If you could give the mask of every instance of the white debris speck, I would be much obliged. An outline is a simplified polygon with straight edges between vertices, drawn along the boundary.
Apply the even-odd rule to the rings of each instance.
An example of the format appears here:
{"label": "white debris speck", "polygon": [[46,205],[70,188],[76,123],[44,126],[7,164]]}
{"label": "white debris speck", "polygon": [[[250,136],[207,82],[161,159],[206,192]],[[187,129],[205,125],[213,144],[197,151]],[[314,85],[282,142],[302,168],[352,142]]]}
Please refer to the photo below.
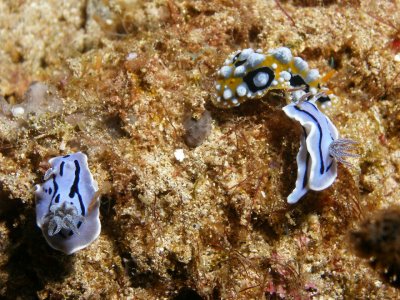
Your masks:
{"label": "white debris speck", "polygon": [[23,107],[19,106],[14,106],[11,108],[11,112],[14,117],[22,117],[24,115],[25,111],[25,109]]}
{"label": "white debris speck", "polygon": [[394,56],[394,60],[397,62],[400,62],[400,53],[399,53]]}
{"label": "white debris speck", "polygon": [[183,162],[183,161],[185,157],[185,155],[183,149],[177,149],[174,151],[174,155],[177,161],[182,162]]}
{"label": "white debris speck", "polygon": [[138,57],[137,53],[133,52],[132,52],[128,54],[126,58],[129,62],[130,61],[136,59]]}
{"label": "white debris speck", "polygon": [[59,146],[59,150],[62,151],[64,151],[66,148],[66,142],[63,140],[62,140]]}
{"label": "white debris speck", "polygon": [[378,280],[377,279],[374,283],[375,286],[379,288],[382,286],[382,282]]}

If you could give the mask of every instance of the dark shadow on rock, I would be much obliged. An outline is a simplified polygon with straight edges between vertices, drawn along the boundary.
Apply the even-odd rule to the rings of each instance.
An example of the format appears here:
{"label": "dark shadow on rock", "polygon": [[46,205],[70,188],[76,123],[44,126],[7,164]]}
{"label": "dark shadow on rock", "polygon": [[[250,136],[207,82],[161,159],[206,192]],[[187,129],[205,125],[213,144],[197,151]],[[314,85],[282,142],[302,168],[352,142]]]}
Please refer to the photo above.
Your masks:
{"label": "dark shadow on rock", "polygon": [[[41,231],[37,226],[35,220],[35,215],[32,207],[27,207],[18,199],[2,199],[0,219],[5,220],[10,232],[10,245],[6,252],[9,257],[5,267],[9,277],[6,286],[6,299],[37,299],[37,292],[44,288],[48,283],[55,282],[60,282],[65,277],[73,271],[73,266],[74,256],[68,256],[51,248],[47,243],[42,235]],[[12,204],[4,204],[5,202],[14,203]],[[11,205],[12,209],[8,210]]]}
{"label": "dark shadow on rock", "polygon": [[188,287],[184,287],[182,288],[181,288],[176,296],[171,299],[173,300],[202,300],[203,298],[194,290]]}

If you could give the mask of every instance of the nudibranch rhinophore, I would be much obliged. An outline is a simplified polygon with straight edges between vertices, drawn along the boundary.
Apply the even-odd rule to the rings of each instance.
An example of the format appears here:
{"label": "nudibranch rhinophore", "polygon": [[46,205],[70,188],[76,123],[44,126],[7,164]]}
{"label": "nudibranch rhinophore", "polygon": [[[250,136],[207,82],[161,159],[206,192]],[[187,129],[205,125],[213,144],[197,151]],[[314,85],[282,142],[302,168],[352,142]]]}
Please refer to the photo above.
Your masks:
{"label": "nudibranch rhinophore", "polygon": [[236,51],[227,58],[224,64],[218,71],[218,78],[216,82],[217,95],[212,100],[215,106],[223,108],[236,107],[250,98],[258,98],[264,96],[269,90],[292,90],[292,97],[295,101],[306,98],[308,99],[317,95],[318,101],[323,102],[330,101],[328,89],[322,86],[329,75],[325,77],[321,77],[317,69],[309,69],[307,62],[299,57],[294,57],[289,49],[285,47],[281,47],[269,51],[264,54],[261,49],[255,51],[250,48]]}
{"label": "nudibranch rhinophore", "polygon": [[35,185],[36,207],[36,221],[49,245],[53,248],[67,254],[71,254],[87,246],[95,240],[99,235],[101,230],[101,226],[99,216],[99,209],[100,203],[97,191],[98,187],[90,172],[87,161],[87,156],[80,152],[77,153],[56,157],[49,160],[51,168],[47,170],[44,176],[45,182],[41,185]]}

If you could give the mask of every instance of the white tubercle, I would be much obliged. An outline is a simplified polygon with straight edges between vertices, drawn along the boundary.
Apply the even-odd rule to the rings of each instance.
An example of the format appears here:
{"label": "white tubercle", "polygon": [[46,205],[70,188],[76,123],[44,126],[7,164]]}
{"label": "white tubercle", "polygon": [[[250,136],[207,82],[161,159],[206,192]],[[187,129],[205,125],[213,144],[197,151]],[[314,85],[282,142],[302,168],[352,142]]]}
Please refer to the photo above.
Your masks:
{"label": "white tubercle", "polygon": [[294,64],[297,69],[301,72],[304,71],[308,69],[308,63],[301,58],[299,57],[294,57]]}
{"label": "white tubercle", "polygon": [[227,88],[226,88],[223,93],[223,98],[226,100],[230,99],[231,97],[232,99],[233,94],[231,89]]}
{"label": "white tubercle", "polygon": [[240,66],[236,68],[235,67],[234,76],[237,77],[243,77],[245,75],[246,71],[246,67],[243,65]]}
{"label": "white tubercle", "polygon": [[253,81],[255,86],[258,87],[262,87],[266,85],[269,79],[269,75],[267,73],[263,72],[260,72],[254,77]]}
{"label": "white tubercle", "polygon": [[247,61],[250,67],[253,68],[260,64],[261,63],[265,60],[265,55],[257,53],[254,53],[250,55],[249,56],[247,60]]}
{"label": "white tubercle", "polygon": [[281,79],[282,78],[286,81],[290,81],[291,77],[291,74],[290,73],[286,71],[284,71],[280,72]]}
{"label": "white tubercle", "polygon": [[241,84],[237,86],[236,90],[236,94],[240,97],[244,97],[247,93],[248,89],[246,83],[241,83]]}
{"label": "white tubercle", "polygon": [[230,77],[232,73],[232,68],[228,66],[225,66],[221,67],[221,68],[219,72],[222,77],[225,78],[225,79]]}
{"label": "white tubercle", "polygon": [[292,59],[292,54],[289,48],[285,47],[279,47],[273,51],[273,54],[277,60],[284,64],[288,64]]}
{"label": "white tubercle", "polygon": [[309,83],[316,80],[320,77],[319,72],[317,69],[311,69],[307,74],[305,80],[306,83]]}
{"label": "white tubercle", "polygon": [[254,50],[251,48],[247,48],[249,49],[245,49],[241,51],[241,53],[238,58],[240,60],[246,60],[253,52],[254,54]]}

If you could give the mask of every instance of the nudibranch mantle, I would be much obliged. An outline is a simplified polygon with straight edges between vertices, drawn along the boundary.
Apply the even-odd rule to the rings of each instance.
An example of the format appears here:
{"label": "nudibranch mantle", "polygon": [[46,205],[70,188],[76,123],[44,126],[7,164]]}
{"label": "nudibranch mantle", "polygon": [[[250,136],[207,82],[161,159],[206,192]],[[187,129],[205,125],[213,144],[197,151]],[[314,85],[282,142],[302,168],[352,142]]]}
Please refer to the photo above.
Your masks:
{"label": "nudibranch mantle", "polygon": [[337,176],[337,161],[331,154],[331,144],[339,138],[339,134],[336,128],[327,116],[320,111],[314,103],[307,101],[298,103],[292,103],[284,107],[283,110],[287,116],[299,122],[303,128],[303,132],[301,137],[300,148],[296,159],[298,167],[298,171],[295,189],[292,192],[288,197],[288,203],[295,203],[310,190],[320,191],[330,186],[335,180]]}
{"label": "nudibranch mantle", "polygon": [[99,209],[100,203],[97,192],[98,187],[90,172],[87,161],[87,156],[80,152],[77,153],[56,157],[49,160],[51,167],[45,174],[44,178],[45,182],[41,185],[35,185],[36,209],[36,221],[49,245],[53,248],[67,254],[71,254],[87,246],[95,240],[99,235],[101,230],[101,226],[99,216]]}
{"label": "nudibranch mantle", "polygon": [[[292,92],[292,98],[296,101],[309,92],[314,95],[320,92],[329,90],[320,86],[325,81],[320,75],[317,69],[310,69],[306,61],[299,57],[293,57],[289,48],[281,47],[269,51],[265,54],[259,49],[256,51],[250,48],[234,52],[226,59],[224,64],[218,71],[218,78],[215,85],[217,92],[216,96],[212,100],[215,106],[223,108],[228,108],[238,106],[250,98],[257,98],[261,97],[271,90],[287,90],[291,88],[304,87],[304,89],[300,89]],[[331,99],[326,95],[321,95],[317,98],[319,102],[325,102]]]}

